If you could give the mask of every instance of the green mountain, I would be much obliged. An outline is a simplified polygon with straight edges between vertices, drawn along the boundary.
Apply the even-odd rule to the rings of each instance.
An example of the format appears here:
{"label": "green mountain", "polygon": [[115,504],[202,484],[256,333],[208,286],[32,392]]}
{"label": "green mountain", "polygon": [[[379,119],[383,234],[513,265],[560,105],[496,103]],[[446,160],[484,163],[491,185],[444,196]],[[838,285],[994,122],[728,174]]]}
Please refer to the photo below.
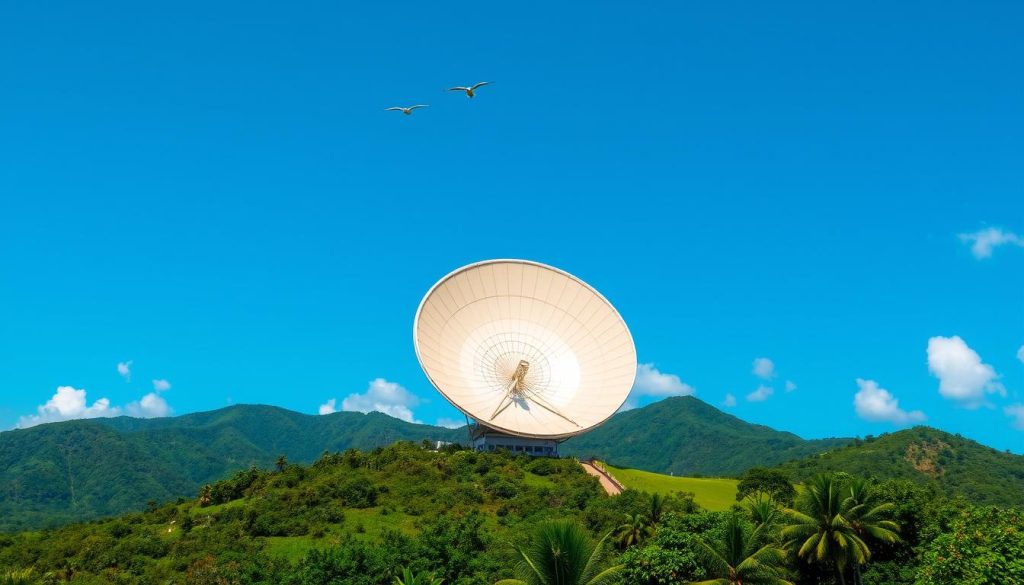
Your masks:
{"label": "green mountain", "polygon": [[350,448],[370,449],[402,440],[459,440],[466,431],[412,424],[378,413],[367,414],[342,412],[321,416],[307,415],[269,406],[238,405],[218,410],[158,419],[115,418],[68,421],[0,433],[0,531],[47,526],[141,509],[151,500],[160,502],[195,494],[201,486],[248,466],[270,467],[282,453],[295,462],[311,462],[326,450],[338,451]]}
{"label": "green mountain", "polygon": [[[52,530],[0,534],[0,583],[34,585],[68,582],[81,585],[122,584],[390,585],[403,567],[437,571],[447,584],[486,585],[511,576],[510,541],[522,539],[538,522],[550,518],[577,519],[601,534],[619,525],[626,513],[639,513],[650,504],[643,495],[609,498],[595,479],[572,460],[533,459],[504,452],[482,453],[451,449],[435,452],[404,441],[381,449],[323,454],[310,465],[289,464],[281,470],[242,470],[198,494],[116,517],[68,525]],[[665,512],[693,507],[687,500],[667,499]]]}
{"label": "green mountain", "polygon": [[595,430],[566,442],[561,453],[602,459],[615,465],[674,475],[701,475],[718,476],[737,475],[754,466],[771,466],[821,452],[848,443],[852,439],[831,439],[805,440],[791,433],[777,431],[765,426],[747,423],[696,398],[687,396],[668,398],[642,408],[619,413]]}
{"label": "green mountain", "polygon": [[778,466],[797,480],[803,480],[815,474],[830,471],[844,471],[858,476],[882,479],[909,479],[919,484],[936,486],[946,496],[962,495],[972,502],[982,504],[1019,505],[1024,501],[1024,457],[996,450],[965,438],[928,427],[920,426],[913,428],[853,442],[847,446],[837,448]]}

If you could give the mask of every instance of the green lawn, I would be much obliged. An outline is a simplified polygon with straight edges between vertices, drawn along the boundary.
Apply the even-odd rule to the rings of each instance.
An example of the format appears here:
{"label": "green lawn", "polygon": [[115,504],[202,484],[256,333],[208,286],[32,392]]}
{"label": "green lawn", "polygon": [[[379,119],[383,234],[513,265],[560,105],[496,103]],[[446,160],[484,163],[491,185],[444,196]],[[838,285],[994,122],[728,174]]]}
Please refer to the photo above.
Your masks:
{"label": "green lawn", "polygon": [[730,479],[677,477],[638,470],[621,468],[605,464],[606,469],[620,482],[626,487],[654,493],[668,494],[673,492],[682,491],[694,493],[696,503],[706,509],[713,511],[721,511],[727,509],[736,502],[735,498],[737,491],[738,480]]}

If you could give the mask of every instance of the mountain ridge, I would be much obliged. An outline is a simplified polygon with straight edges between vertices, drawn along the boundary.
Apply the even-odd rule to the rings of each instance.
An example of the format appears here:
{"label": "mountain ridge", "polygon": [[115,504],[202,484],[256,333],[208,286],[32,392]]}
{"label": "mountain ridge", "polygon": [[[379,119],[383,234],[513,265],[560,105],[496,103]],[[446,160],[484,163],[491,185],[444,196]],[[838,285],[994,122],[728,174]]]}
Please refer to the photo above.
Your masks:
{"label": "mountain ridge", "polygon": [[[280,454],[297,463],[313,462],[324,452],[357,448],[368,450],[402,441],[438,440],[465,443],[466,427],[452,429],[406,422],[381,413],[340,412],[315,416],[268,405],[233,405],[225,408],[157,419],[113,418],[66,421],[0,433],[0,531],[45,527],[141,509],[148,503],[194,496],[201,486],[251,466],[271,468]],[[674,397],[615,415],[595,430],[565,442],[560,451],[566,456],[597,457],[615,465],[678,475],[735,476],[752,467],[780,467],[799,481],[818,471],[839,470],[883,478],[894,477],[934,484],[947,493],[962,491],[975,502],[999,502],[1000,492],[1024,494],[1024,459],[925,426],[907,430],[869,440],[836,438],[806,440],[794,434],[747,422],[693,397]],[[922,473],[934,463],[949,471],[941,479]],[[980,474],[992,481],[971,479]],[[923,432],[926,439],[913,439]]]}

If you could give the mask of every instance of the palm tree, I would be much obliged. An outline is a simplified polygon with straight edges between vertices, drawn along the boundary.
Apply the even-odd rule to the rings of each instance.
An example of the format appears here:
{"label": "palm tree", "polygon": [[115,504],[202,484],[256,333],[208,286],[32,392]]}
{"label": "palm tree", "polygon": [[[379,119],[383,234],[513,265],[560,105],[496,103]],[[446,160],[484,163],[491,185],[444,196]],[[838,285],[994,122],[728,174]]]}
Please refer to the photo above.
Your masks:
{"label": "palm tree", "polygon": [[699,539],[697,552],[702,558],[704,567],[714,578],[694,583],[690,585],[794,585],[784,578],[785,551],[773,544],[760,544],[765,539],[761,531],[766,529],[763,525],[751,530],[743,524],[737,514],[731,514],[727,520],[723,539],[712,544]]}
{"label": "palm tree", "polygon": [[777,503],[771,495],[764,492],[758,492],[756,495],[750,496],[746,502],[746,508],[756,528],[757,527],[765,526],[768,531],[777,524],[781,517],[781,511]]}
{"label": "palm tree", "polygon": [[[895,522],[885,518],[896,506],[892,502],[877,503],[877,497],[870,482],[862,479],[855,479],[850,484],[844,504],[847,508],[846,517],[852,526],[856,534],[863,540],[876,539],[885,542],[895,542],[899,540],[899,525]],[[861,562],[853,564],[855,585],[861,585]]]}
{"label": "palm tree", "polygon": [[280,455],[276,461],[276,467],[278,472],[282,472],[287,465],[287,459],[285,455]]}
{"label": "palm tree", "polygon": [[621,525],[616,529],[617,541],[620,547],[624,549],[637,544],[653,533],[653,529],[647,518],[639,514],[633,514],[631,515],[626,515],[626,522]]}
{"label": "palm tree", "polygon": [[841,583],[845,585],[845,568],[851,563],[856,567],[865,563],[870,559],[871,551],[862,536],[868,535],[892,542],[896,537],[896,524],[877,517],[889,509],[886,505],[872,507],[863,499],[869,495],[864,486],[844,489],[834,475],[815,476],[807,485],[799,504],[800,510],[786,509],[787,525],[782,531],[783,537],[787,539],[786,546],[795,550],[798,556],[816,562],[833,566]]}
{"label": "palm tree", "polygon": [[601,570],[605,556],[605,542],[610,534],[607,534],[592,546],[589,536],[583,527],[574,521],[562,520],[543,523],[537,529],[528,545],[516,549],[521,559],[513,569],[517,578],[498,581],[497,585],[600,585],[613,582],[623,568],[620,564]]}
{"label": "palm tree", "polygon": [[407,568],[402,568],[402,575],[394,577],[394,585],[442,585],[443,579],[436,577],[434,573],[430,572],[422,572],[416,573]]}
{"label": "palm tree", "polygon": [[665,499],[663,495],[658,493],[652,494],[650,505],[649,519],[651,524],[656,527],[661,521],[664,511]]}

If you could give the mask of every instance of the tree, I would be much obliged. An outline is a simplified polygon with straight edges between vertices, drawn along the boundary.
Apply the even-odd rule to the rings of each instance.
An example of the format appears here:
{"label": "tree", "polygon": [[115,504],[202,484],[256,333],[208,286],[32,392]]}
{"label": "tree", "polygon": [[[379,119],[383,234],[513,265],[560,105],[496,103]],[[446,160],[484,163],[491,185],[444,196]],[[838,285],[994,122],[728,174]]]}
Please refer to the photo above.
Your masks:
{"label": "tree", "polygon": [[607,534],[593,546],[583,526],[574,521],[560,520],[540,524],[526,546],[515,548],[521,558],[514,569],[517,578],[498,581],[497,585],[599,585],[613,582],[622,570],[622,564],[602,569],[605,558],[605,542],[610,534]]}
{"label": "tree", "polygon": [[[854,479],[850,483],[844,505],[846,509],[845,515],[856,533],[862,540],[867,541],[874,539],[884,542],[898,542],[899,525],[887,518],[895,509],[895,505],[889,502],[879,503],[871,483],[863,479]],[[861,585],[861,567],[863,563],[853,562],[855,585]]]}
{"label": "tree", "polygon": [[211,485],[207,484],[201,488],[199,498],[199,506],[209,506],[212,502],[212,489]]}
{"label": "tree", "polygon": [[1024,511],[997,507],[975,507],[971,506],[961,512],[958,518],[954,519],[948,529],[923,546],[921,567],[915,585],[937,585],[949,583],[980,585],[1012,583],[1024,583]]}
{"label": "tree", "polygon": [[402,575],[394,577],[394,585],[442,585],[443,579],[436,577],[434,573],[430,572],[414,572],[408,568],[402,568]]}
{"label": "tree", "polygon": [[649,518],[650,522],[653,526],[657,526],[660,522],[664,513],[665,503],[665,499],[663,495],[658,493],[654,493],[651,498],[650,505]]}
{"label": "tree", "polygon": [[763,526],[766,532],[772,530],[781,519],[782,514],[777,503],[771,495],[763,492],[759,492],[748,500],[745,506],[755,526],[759,528]]}
{"label": "tree", "polygon": [[786,524],[781,533],[786,540],[785,546],[794,550],[799,557],[831,567],[836,573],[840,582],[845,585],[845,572],[848,564],[862,565],[870,559],[871,551],[860,534],[867,534],[890,542],[896,539],[895,524],[878,518],[885,510],[877,507],[872,508],[861,502],[831,474],[815,476],[807,485],[799,503],[799,509],[785,509]]}
{"label": "tree", "polygon": [[761,544],[765,539],[761,532],[765,527],[759,527],[752,530],[744,524],[737,514],[731,514],[727,520],[721,538],[711,543],[702,539],[698,540],[698,550],[704,567],[713,578],[694,583],[693,585],[793,585],[784,578],[785,551],[773,544]]}
{"label": "tree", "polygon": [[777,501],[786,506],[791,506],[796,496],[796,491],[789,479],[788,475],[781,471],[773,469],[753,468],[743,474],[737,487],[736,501],[741,501],[750,495],[760,492],[770,495]]}
{"label": "tree", "polygon": [[283,472],[288,463],[287,464],[287,459],[285,455],[279,455],[276,461],[276,467],[279,472]]}
{"label": "tree", "polygon": [[647,518],[639,514],[626,515],[626,522],[620,525],[616,530],[618,543],[621,548],[625,549],[638,544],[653,533],[653,529]]}

